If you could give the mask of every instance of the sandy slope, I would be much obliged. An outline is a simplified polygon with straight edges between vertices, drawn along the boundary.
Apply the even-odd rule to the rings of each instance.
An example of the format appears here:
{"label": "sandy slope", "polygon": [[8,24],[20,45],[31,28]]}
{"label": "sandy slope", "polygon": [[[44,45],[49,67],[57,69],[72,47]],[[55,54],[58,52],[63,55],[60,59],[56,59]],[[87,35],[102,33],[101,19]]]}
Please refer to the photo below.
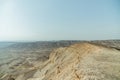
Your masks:
{"label": "sandy slope", "polygon": [[82,43],[78,44],[72,45],[70,47],[60,48],[54,51],[50,54],[50,56],[49,60],[45,62],[42,66],[37,67],[26,73],[20,75],[16,77],[16,80],[120,80],[120,51],[110,48],[103,47],[101,46],[95,45],[88,43]]}

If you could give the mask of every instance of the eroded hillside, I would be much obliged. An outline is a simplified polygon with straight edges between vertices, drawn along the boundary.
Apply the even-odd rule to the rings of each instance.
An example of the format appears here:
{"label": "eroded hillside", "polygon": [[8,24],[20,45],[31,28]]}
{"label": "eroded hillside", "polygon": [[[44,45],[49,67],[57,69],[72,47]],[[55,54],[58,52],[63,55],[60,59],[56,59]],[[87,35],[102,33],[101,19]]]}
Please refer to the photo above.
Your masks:
{"label": "eroded hillside", "polygon": [[37,66],[28,71],[29,72],[22,73],[18,75],[14,75],[14,76],[16,79],[17,80],[120,80],[120,51],[113,48],[110,48],[93,44],[89,43],[78,43],[80,44],[75,44],[68,47],[66,47],[62,48],[62,47],[55,50],[50,54],[49,59],[40,66]]}

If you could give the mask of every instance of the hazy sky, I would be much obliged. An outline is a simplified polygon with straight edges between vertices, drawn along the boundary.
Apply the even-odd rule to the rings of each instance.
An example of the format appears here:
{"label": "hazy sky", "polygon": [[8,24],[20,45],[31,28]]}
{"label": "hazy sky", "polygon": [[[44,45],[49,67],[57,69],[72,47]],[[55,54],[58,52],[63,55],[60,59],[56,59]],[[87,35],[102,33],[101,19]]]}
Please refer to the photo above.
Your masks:
{"label": "hazy sky", "polygon": [[49,40],[85,40],[104,39],[120,39],[120,1],[118,0],[0,0],[0,41],[20,41]]}

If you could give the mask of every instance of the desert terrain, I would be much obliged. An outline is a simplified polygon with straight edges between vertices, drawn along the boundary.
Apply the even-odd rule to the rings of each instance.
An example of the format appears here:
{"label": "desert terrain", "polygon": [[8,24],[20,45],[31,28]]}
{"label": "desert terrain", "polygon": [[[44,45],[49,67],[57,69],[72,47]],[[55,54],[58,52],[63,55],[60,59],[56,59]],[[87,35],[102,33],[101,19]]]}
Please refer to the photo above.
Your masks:
{"label": "desert terrain", "polygon": [[[16,42],[6,46],[0,48],[0,55],[5,57],[0,58],[0,80],[9,80],[9,78],[13,78],[16,80],[120,80],[120,40],[99,40],[95,41],[48,41],[28,42]],[[3,54],[4,52],[4,56]]]}

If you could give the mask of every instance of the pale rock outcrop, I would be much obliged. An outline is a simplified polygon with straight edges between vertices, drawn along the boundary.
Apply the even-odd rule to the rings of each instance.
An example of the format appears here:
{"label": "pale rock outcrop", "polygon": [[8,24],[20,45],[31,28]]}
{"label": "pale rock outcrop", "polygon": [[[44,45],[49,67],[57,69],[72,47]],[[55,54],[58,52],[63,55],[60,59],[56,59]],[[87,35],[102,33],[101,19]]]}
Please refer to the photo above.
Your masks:
{"label": "pale rock outcrop", "polygon": [[81,43],[79,44],[71,45],[70,47],[60,48],[58,49],[53,51],[50,55],[49,60],[45,62],[42,66],[40,66],[31,78],[27,79],[28,80],[119,80],[120,78],[120,51],[110,48],[108,48],[101,46],[88,43]]}

